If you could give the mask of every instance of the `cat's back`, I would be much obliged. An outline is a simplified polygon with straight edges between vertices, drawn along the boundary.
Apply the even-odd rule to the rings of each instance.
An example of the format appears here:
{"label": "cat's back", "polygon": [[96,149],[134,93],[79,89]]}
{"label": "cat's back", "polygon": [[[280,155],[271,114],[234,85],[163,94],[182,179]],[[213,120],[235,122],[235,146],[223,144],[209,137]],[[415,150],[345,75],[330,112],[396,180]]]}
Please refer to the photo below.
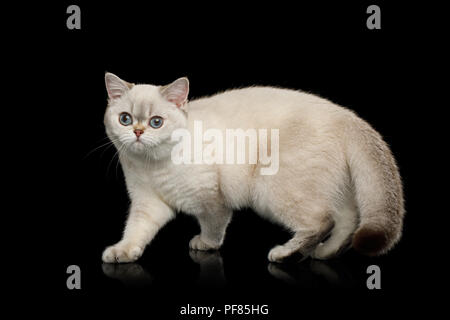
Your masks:
{"label": "cat's back", "polygon": [[191,119],[205,120],[212,122],[217,122],[215,125],[225,124],[230,127],[240,127],[245,128],[250,124],[255,127],[266,127],[269,119],[274,126],[284,124],[286,120],[307,119],[311,121],[317,120],[323,122],[339,114],[348,115],[349,111],[332,103],[325,99],[315,95],[300,91],[282,88],[256,86],[229,90],[210,96],[194,100],[189,103],[189,108],[188,112]]}
{"label": "cat's back", "polygon": [[298,104],[300,102],[310,103],[319,102],[326,102],[327,100],[321,98],[304,92],[290,89],[265,86],[254,86],[250,87],[232,89],[209,96],[196,99],[190,102],[190,110],[197,111],[212,105],[217,113],[221,108],[228,109],[233,106],[237,107],[254,108],[259,109],[262,107],[275,104],[284,104],[284,105],[295,102]]}

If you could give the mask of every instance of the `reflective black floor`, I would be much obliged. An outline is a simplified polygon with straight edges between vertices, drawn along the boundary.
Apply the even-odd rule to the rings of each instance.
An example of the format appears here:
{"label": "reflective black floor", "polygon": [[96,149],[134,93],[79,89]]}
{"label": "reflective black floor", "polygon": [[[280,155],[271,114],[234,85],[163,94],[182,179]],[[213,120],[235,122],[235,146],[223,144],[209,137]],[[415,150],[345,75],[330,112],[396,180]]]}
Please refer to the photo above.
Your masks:
{"label": "reflective black floor", "polygon": [[[309,260],[299,263],[282,264],[272,263],[267,263],[267,273],[275,280],[281,284],[291,286],[310,287],[316,284],[319,286],[327,286],[339,288],[353,288],[357,286],[356,281],[349,270],[342,261],[338,260],[328,261]],[[220,252],[208,252],[196,251],[190,250],[189,255],[193,262],[199,266],[199,271],[194,280],[195,284],[202,287],[209,287],[222,288],[226,286],[227,282],[224,269],[223,259]],[[127,287],[144,287],[151,286],[154,281],[155,277],[145,266],[139,263],[119,264],[108,264],[104,263],[101,267],[104,275],[109,278],[118,280]]]}
{"label": "reflective black floor", "polygon": [[161,230],[138,261],[128,264],[106,264],[101,261],[102,250],[116,239],[120,239],[121,225],[119,221],[114,229],[108,225],[107,231],[113,231],[101,238],[94,227],[92,236],[86,234],[83,242],[73,241],[73,248],[64,259],[66,265],[73,264],[79,265],[83,273],[82,282],[85,291],[95,293],[115,292],[120,293],[124,288],[139,289],[171,293],[176,292],[182,297],[190,297],[198,293],[203,296],[207,288],[209,294],[221,296],[237,296],[245,293],[278,299],[284,293],[307,289],[312,289],[322,292],[332,289],[350,289],[355,292],[367,292],[368,266],[379,265],[381,272],[381,286],[385,291],[403,290],[412,284],[410,280],[418,271],[418,265],[410,251],[415,247],[407,234],[395,249],[385,256],[372,258],[360,255],[351,249],[337,258],[324,261],[308,259],[302,261],[277,264],[268,262],[267,255],[271,248],[286,241],[290,235],[279,227],[263,220],[251,213],[240,212],[235,216],[228,230],[224,245],[219,251],[207,252],[188,250],[189,239],[198,232],[198,225],[192,217],[181,215]]}

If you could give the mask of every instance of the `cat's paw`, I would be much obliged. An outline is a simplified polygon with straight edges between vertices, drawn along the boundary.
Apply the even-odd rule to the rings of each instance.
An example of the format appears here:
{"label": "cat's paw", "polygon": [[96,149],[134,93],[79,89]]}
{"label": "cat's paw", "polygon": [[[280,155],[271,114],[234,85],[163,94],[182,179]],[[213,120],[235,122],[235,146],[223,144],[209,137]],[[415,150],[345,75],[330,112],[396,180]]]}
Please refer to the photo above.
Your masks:
{"label": "cat's paw", "polygon": [[330,247],[328,247],[322,243],[320,243],[311,254],[312,259],[325,260],[333,256],[334,254],[335,253],[328,248]]}
{"label": "cat's paw", "polygon": [[219,245],[213,245],[205,243],[201,238],[200,235],[196,235],[190,240],[189,245],[190,249],[197,250],[205,251],[210,250],[215,250],[219,248],[221,246]]}
{"label": "cat's paw", "polygon": [[339,247],[337,247],[331,244],[331,246],[329,243],[325,242],[326,243],[320,243],[311,254],[311,257],[315,259],[321,260],[325,260],[338,257],[340,255],[349,249],[350,247],[351,242],[345,243]]}
{"label": "cat's paw", "polygon": [[269,261],[274,262],[281,262],[286,258],[292,253],[292,250],[290,250],[284,246],[280,245],[278,245],[270,250],[268,256]]}
{"label": "cat's paw", "polygon": [[143,248],[137,245],[130,243],[119,242],[115,245],[106,248],[102,254],[102,258],[103,262],[108,263],[124,263],[133,262],[137,260],[141,256],[143,252]]}
{"label": "cat's paw", "polygon": [[298,250],[284,245],[278,245],[271,249],[268,255],[268,257],[269,261],[274,262],[280,263],[283,262],[298,262],[302,261],[307,258],[307,255],[305,255]]}

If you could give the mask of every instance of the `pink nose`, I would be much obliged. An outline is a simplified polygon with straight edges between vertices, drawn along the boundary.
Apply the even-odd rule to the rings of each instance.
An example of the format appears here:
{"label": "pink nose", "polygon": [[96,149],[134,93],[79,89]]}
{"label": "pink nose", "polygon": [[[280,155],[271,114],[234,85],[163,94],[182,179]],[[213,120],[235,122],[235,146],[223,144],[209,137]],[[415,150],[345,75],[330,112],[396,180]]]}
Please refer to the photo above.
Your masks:
{"label": "pink nose", "polygon": [[134,132],[135,134],[139,139],[140,135],[142,135],[144,131],[140,129],[135,129]]}

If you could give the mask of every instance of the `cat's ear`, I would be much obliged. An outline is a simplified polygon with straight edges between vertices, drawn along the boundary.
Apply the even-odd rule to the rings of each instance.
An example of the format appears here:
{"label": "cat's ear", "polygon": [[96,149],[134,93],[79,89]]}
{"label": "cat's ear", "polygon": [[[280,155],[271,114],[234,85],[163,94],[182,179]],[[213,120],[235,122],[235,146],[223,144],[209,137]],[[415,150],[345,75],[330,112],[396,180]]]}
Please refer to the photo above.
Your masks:
{"label": "cat's ear", "polygon": [[126,93],[127,91],[133,87],[133,84],[127,82],[121,79],[115,75],[111,73],[106,73],[105,76],[105,81],[106,87],[108,94],[109,99],[115,99],[120,97]]}
{"label": "cat's ear", "polygon": [[171,102],[175,103],[179,107],[183,106],[187,101],[189,90],[189,81],[187,77],[183,77],[176,80],[170,84],[161,88],[161,93],[164,98]]}

